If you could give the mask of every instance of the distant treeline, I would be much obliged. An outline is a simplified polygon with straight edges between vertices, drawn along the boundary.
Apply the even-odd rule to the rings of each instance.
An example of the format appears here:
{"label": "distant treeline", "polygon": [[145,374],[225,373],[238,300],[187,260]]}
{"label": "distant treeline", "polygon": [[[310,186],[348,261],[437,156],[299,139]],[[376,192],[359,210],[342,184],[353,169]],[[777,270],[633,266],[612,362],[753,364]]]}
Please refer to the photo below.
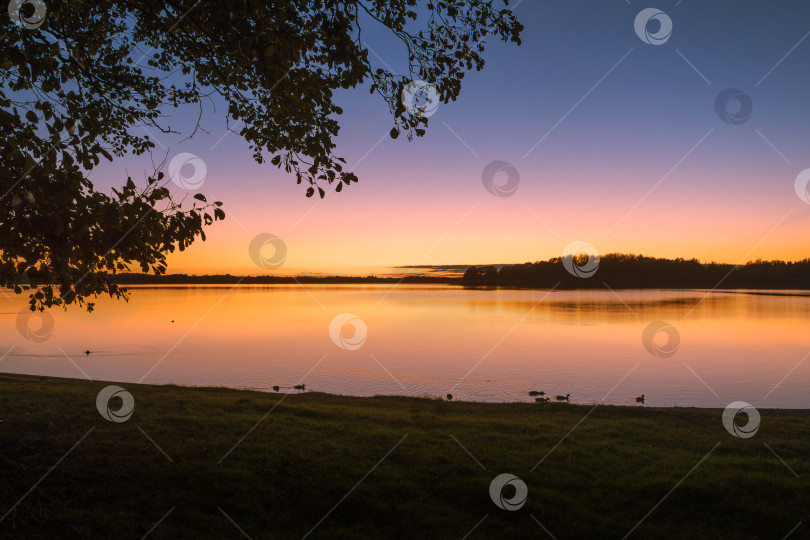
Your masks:
{"label": "distant treeline", "polygon": [[232,285],[237,283],[244,284],[338,284],[384,284],[388,283],[423,284],[460,284],[460,278],[431,276],[382,277],[372,276],[298,276],[294,277],[270,276],[236,276],[228,274],[198,276],[194,275],[180,274],[157,275],[147,274],[123,273],[116,276],[118,285],[144,285],[157,284],[170,285],[213,284]]}
{"label": "distant treeline", "polygon": [[[468,267],[462,277],[421,275],[392,276],[242,276],[227,274],[208,275],[119,273],[115,277],[118,285],[183,285],[206,284],[210,285],[259,284],[411,284],[460,285],[471,287],[548,288],[570,289],[585,288],[605,288],[605,284],[612,288],[715,288],[810,289],[810,258],[794,262],[757,260],[743,265],[700,262],[696,259],[668,259],[622,254],[609,254],[601,256],[598,266],[589,278],[573,276],[564,266],[562,258],[516,265],[489,265]],[[575,258],[571,261],[588,273],[588,263],[586,258]],[[33,275],[24,282],[36,286],[44,281],[41,276]]]}
{"label": "distant treeline", "polygon": [[[608,254],[601,257],[595,273],[587,278],[574,276],[564,267],[562,258],[502,267],[499,272],[495,266],[471,266],[461,279],[464,286],[492,286],[526,288],[605,288],[605,284],[612,288],[762,288],[789,289],[810,289],[810,258],[795,262],[757,260],[743,265],[712,263],[704,264],[695,259],[668,259],[622,254]],[[572,262],[584,268],[587,260],[580,257]]]}

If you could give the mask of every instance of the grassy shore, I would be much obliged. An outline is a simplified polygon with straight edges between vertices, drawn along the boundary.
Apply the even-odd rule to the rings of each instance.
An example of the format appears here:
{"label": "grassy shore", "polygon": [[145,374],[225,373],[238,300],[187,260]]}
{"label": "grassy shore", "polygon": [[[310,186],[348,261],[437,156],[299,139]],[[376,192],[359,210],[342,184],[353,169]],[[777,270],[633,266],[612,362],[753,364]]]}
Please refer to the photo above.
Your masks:
{"label": "grassy shore", "polygon": [[[632,530],[631,538],[785,538],[806,538],[810,533],[810,411],[761,410],[761,429],[752,439],[734,438],[723,428],[720,410],[538,404],[485,404],[396,397],[357,398],[314,393],[287,396],[229,389],[121,384],[136,400],[130,420],[116,424],[103,419],[96,407],[97,393],[109,383],[0,374],[0,512],[1,538],[200,538],[346,538],[464,538],[552,538],[623,538]],[[490,481],[500,473],[513,473],[529,487],[526,504],[516,512],[499,509],[489,496]]]}

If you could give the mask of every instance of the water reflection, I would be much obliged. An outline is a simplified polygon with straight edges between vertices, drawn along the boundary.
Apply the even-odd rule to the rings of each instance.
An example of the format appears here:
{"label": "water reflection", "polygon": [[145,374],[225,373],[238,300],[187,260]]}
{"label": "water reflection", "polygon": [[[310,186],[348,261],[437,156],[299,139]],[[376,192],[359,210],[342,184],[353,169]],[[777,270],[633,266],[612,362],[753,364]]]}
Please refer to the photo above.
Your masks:
{"label": "water reflection", "polygon": [[[534,401],[529,391],[543,389],[550,397],[570,395],[571,402],[635,405],[643,394],[645,406],[723,406],[740,399],[761,407],[809,407],[810,362],[801,362],[810,349],[810,298],[805,290],[772,293],[639,290],[564,291],[480,290],[431,286],[352,285],[300,286],[240,286],[136,287],[128,304],[99,298],[95,313],[53,310],[53,332],[42,342],[29,340],[17,329],[17,313],[25,307],[25,298],[1,298],[0,371],[116,381],[222,385],[271,391],[306,384],[306,389],[366,396],[379,393],[437,396],[454,395],[454,399]],[[340,313],[357,314],[369,329],[367,339],[358,350],[341,350],[329,336],[330,321]],[[653,321],[664,321],[678,330],[679,345],[671,357],[653,356],[642,342],[643,330]]]}

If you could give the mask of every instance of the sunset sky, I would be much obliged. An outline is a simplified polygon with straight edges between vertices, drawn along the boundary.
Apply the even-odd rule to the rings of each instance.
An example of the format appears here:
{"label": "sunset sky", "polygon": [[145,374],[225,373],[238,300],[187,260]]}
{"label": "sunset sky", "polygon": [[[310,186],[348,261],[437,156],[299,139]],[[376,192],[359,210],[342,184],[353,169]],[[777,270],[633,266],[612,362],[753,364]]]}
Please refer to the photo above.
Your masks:
{"label": "sunset sky", "polygon": [[[156,160],[189,151],[204,160],[208,171],[201,192],[223,202],[228,219],[208,229],[208,240],[169,258],[169,272],[260,274],[248,256],[248,244],[258,233],[272,233],[283,239],[288,249],[286,264],[273,273],[364,273],[392,265],[516,263],[559,256],[567,243],[586,240],[602,253],[625,252],[736,263],[758,258],[802,259],[809,256],[810,207],[797,196],[794,185],[797,175],[810,166],[810,4],[797,0],[781,2],[779,11],[767,2],[662,1],[654,5],[672,19],[671,39],[660,45],[646,44],[634,31],[634,18],[648,5],[630,1],[523,0],[514,11],[525,27],[522,47],[490,41],[484,71],[465,76],[459,101],[438,106],[426,136],[411,142],[387,136],[393,124],[386,104],[366,87],[338,94],[344,110],[337,150],[361,180],[339,193],[307,199],[293,177],[268,164],[256,164],[245,141],[233,133],[225,137],[224,108],[207,106],[202,125],[209,130],[188,141],[159,135]],[[403,72],[407,61],[404,49],[369,21],[362,32],[373,64]],[[519,186],[512,197],[494,197],[482,186],[482,169],[495,159],[508,162],[519,172]],[[715,111],[715,97],[729,87],[744,91],[754,106],[749,120],[737,126],[724,122]],[[151,161],[129,157],[93,170],[90,176],[100,190],[121,183],[125,171],[139,179]],[[197,113],[192,109],[170,119],[171,127],[189,132]]]}

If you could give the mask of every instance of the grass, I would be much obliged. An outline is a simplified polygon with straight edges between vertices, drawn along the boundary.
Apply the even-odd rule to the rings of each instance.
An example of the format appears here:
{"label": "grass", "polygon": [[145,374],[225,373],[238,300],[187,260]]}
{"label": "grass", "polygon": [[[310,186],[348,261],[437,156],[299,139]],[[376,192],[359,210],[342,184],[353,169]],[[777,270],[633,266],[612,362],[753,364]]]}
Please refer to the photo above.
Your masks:
{"label": "grass", "polygon": [[[722,427],[720,410],[538,404],[487,404],[398,397],[361,398],[312,393],[288,396],[230,389],[120,384],[135,396],[135,413],[124,423],[107,422],[96,409],[96,396],[108,383],[0,374],[0,516],[0,538],[214,538],[339,538],[518,538],[550,538],[545,529],[557,538],[622,538],[633,529],[631,538],[785,538],[807,538],[810,507],[810,411],[763,410],[760,431],[751,439],[734,438]],[[516,511],[500,510],[489,497],[490,481],[504,471],[516,475],[529,486],[526,505]]]}

